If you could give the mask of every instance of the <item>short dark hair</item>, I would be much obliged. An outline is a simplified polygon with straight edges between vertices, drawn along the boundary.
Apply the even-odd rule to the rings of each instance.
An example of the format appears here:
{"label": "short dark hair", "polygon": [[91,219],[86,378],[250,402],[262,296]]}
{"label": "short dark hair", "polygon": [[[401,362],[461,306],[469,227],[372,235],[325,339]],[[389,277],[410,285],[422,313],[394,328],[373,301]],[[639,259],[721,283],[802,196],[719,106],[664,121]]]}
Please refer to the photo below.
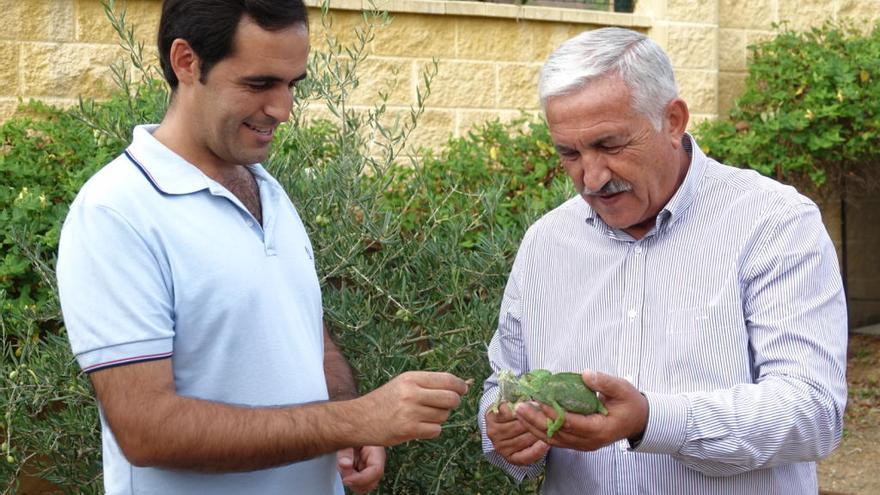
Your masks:
{"label": "short dark hair", "polygon": [[200,81],[204,82],[208,73],[216,63],[231,55],[235,33],[241,19],[245,16],[251,17],[262,29],[273,31],[286,28],[299,23],[308,28],[307,10],[302,0],[164,0],[158,32],[158,44],[160,63],[165,78],[171,88],[172,92],[176,90],[179,82],[170,62],[170,51],[173,41],[178,38],[186,40],[200,59]]}

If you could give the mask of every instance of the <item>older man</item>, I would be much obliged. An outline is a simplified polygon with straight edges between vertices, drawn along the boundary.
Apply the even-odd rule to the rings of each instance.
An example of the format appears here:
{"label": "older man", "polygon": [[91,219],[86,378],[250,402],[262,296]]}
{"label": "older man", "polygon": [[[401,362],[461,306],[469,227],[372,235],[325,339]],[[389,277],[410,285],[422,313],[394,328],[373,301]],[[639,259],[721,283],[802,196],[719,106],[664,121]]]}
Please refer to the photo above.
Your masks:
{"label": "older man", "polygon": [[[490,345],[489,358],[495,373],[486,381],[479,419],[487,458],[519,480],[546,470],[545,493],[798,494],[818,492],[814,461],[830,453],[840,441],[845,400],[846,307],[836,256],[815,204],[793,189],[750,171],[725,166],[704,155],[686,130],[689,108],[678,95],[671,64],[662,49],[642,34],[613,27],[585,32],[561,45],[546,61],[540,77],[540,97],[560,160],[580,193],[536,222],[524,236],[505,291],[497,331]],[[556,416],[551,407],[535,405],[502,406],[497,413],[488,411],[498,395],[497,372],[506,368],[517,374],[536,368],[583,372],[584,383],[601,394],[609,415],[567,414],[561,430],[549,439],[546,434],[547,419]]]}

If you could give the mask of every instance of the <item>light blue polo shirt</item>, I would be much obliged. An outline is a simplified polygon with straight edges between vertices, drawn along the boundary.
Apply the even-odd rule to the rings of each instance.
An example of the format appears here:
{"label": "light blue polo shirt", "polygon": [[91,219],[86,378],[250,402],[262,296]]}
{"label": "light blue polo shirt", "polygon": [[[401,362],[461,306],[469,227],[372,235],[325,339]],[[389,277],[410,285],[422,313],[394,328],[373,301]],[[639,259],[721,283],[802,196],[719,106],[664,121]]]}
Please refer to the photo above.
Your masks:
{"label": "light blue polo shirt", "polygon": [[[61,233],[57,273],[62,310],[73,352],[84,371],[171,357],[177,393],[184,396],[247,406],[276,406],[326,400],[328,396],[323,369],[322,303],[310,242],[297,212],[279,183],[258,164],[250,166],[259,185],[264,225],[260,225],[234,195],[156,140],[151,134],[157,126],[138,126],[127,151],[99,171],[83,187],[72,204]],[[132,466],[123,455],[101,413],[105,486],[107,494],[343,494],[333,454],[277,468],[243,473],[213,474]]]}

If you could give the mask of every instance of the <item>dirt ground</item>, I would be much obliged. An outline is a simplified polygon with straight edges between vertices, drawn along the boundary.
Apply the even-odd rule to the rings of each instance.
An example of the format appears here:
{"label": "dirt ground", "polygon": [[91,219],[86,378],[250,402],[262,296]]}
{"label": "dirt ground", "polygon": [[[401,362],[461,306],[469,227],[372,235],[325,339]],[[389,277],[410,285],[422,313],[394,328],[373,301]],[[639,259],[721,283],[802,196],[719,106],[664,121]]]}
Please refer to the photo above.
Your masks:
{"label": "dirt ground", "polygon": [[877,471],[880,460],[880,336],[851,335],[849,344],[848,367],[849,399],[845,415],[844,434],[841,444],[830,456],[818,463],[818,475],[822,495],[844,495],[880,494],[880,475]]}

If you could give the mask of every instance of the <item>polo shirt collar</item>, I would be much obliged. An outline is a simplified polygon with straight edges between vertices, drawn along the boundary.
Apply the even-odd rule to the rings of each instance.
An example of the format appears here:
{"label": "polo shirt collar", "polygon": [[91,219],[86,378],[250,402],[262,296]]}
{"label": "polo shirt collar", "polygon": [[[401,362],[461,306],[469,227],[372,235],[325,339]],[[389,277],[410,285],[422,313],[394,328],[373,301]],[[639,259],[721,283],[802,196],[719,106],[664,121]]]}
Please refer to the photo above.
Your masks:
{"label": "polo shirt collar", "polygon": [[213,181],[194,165],[188,162],[168,148],[154,137],[153,132],[160,126],[154,125],[137,125],[133,131],[133,141],[124,153],[139,167],[141,171],[156,189],[166,194],[188,194],[210,188]]}

